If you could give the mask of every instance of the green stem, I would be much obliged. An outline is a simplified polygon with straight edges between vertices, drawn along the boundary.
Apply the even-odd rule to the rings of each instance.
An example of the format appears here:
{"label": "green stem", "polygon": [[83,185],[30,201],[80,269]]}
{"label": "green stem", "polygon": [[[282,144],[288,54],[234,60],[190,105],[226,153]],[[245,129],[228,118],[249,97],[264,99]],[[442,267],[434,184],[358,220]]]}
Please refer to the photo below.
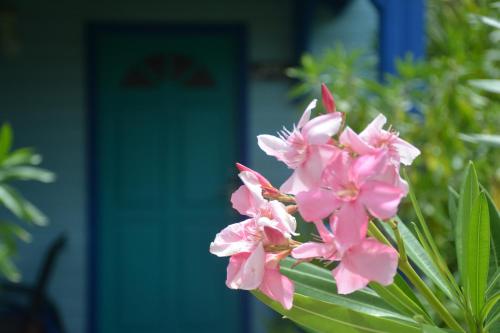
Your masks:
{"label": "green stem", "polygon": [[368,234],[373,237],[377,239],[379,241],[387,245],[392,246],[392,245],[382,232],[379,229],[373,221],[370,221],[369,225],[368,226]]}
{"label": "green stem", "polygon": [[400,257],[400,261],[409,262],[406,253],[404,242],[398,228],[397,222],[393,220],[389,221],[391,227],[394,233],[396,240],[399,252]]}
{"label": "green stem", "polygon": [[414,286],[418,289],[440,316],[443,320],[451,329],[455,329],[459,332],[465,332],[464,330],[446,308],[429,288],[415,271],[412,267],[408,261],[400,261],[399,268],[406,276]]}

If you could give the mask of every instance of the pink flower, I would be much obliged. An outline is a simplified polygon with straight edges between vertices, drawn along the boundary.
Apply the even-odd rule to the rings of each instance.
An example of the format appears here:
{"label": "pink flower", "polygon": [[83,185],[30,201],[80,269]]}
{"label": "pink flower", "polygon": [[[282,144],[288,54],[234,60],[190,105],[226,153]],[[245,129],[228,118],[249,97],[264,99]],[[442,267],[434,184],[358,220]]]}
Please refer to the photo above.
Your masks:
{"label": "pink flower", "polygon": [[266,245],[283,245],[295,234],[296,224],[295,218],[288,213],[285,205],[277,201],[267,201],[262,197],[261,190],[258,178],[251,172],[245,171],[238,174],[244,184],[232,194],[231,200],[235,209],[242,214],[251,218],[242,222],[229,225],[218,234],[210,246],[210,252],[219,256],[229,256],[243,252],[251,252],[257,248],[259,243]]}
{"label": "pink flower", "polygon": [[312,109],[316,107],[316,99],[309,104],[295,128],[291,132],[285,129],[279,133],[278,137],[270,135],[258,135],[258,146],[267,154],[274,157],[283,162],[290,168],[295,170],[291,177],[281,186],[280,190],[285,193],[295,194],[308,189],[309,187],[317,185],[320,179],[322,170],[328,161],[336,153],[337,148],[329,144],[332,136],[338,132],[342,122],[342,117],[340,113],[336,112],[326,114],[310,119]]}
{"label": "pink flower", "polygon": [[[352,245],[350,239],[343,239],[341,234],[336,237],[330,232],[326,228],[322,222],[316,222],[316,225],[322,239],[323,243],[309,242],[303,244],[292,251],[292,256],[297,259],[302,260],[320,259],[330,261],[340,261],[336,268],[331,272],[337,284],[337,289],[340,294],[348,294],[365,287],[370,281],[375,281],[383,285],[391,285],[397,271],[398,261],[398,253],[394,248],[380,243],[376,240],[372,238],[364,238]],[[335,219],[330,225],[336,236],[338,223]]]}
{"label": "pink flower", "polygon": [[402,163],[406,165],[410,165],[416,157],[420,155],[420,151],[414,146],[400,138],[397,132],[383,130],[383,127],[387,120],[385,116],[380,114],[358,135],[348,127],[344,130],[340,137],[340,143],[360,155],[377,153],[381,150],[386,150],[394,163],[398,165]]}
{"label": "pink flower", "polygon": [[[227,276],[226,285],[232,289],[244,289],[249,290],[258,289],[269,297],[281,303],[285,309],[291,309],[292,307],[294,289],[293,282],[279,272],[279,263],[282,258],[279,254],[265,254],[263,249],[259,248],[259,250],[252,254],[246,253],[242,253],[231,257],[227,270]],[[266,264],[257,266],[258,268],[254,268],[253,261],[264,261]]]}
{"label": "pink flower", "polygon": [[273,262],[279,258],[266,253],[266,247],[288,247],[291,236],[295,234],[296,224],[295,218],[288,213],[286,206],[277,201],[267,201],[263,197],[259,178],[253,172],[243,171],[239,175],[244,184],[232,195],[231,200],[235,209],[242,214],[251,217],[244,221],[230,225],[217,234],[214,241],[210,245],[210,252],[220,257],[231,256],[227,271],[227,278],[226,283],[229,288],[250,290],[260,288],[269,296],[274,295],[280,298],[274,298],[291,308],[291,295],[293,295],[293,287],[290,281],[284,277],[279,277],[278,263]]}
{"label": "pink flower", "polygon": [[392,217],[396,214],[401,198],[405,196],[407,192],[406,183],[396,181],[393,168],[388,167],[386,154],[382,152],[376,155],[368,155],[353,157],[348,152],[341,152],[324,171],[321,186],[306,192],[301,192],[296,196],[299,212],[306,221],[318,221],[331,215],[331,220],[338,217],[337,237],[341,237],[344,241],[344,246],[348,247],[357,243],[365,237],[369,218],[368,214],[381,219],[387,219]]}

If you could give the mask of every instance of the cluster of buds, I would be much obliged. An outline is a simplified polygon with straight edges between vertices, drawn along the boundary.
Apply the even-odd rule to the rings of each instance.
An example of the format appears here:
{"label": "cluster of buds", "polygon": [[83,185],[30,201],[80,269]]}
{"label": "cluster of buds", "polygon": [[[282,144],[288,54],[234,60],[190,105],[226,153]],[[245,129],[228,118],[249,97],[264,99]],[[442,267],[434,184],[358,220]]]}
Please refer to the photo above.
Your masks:
{"label": "cluster of buds", "polygon": [[[258,289],[269,297],[278,301],[287,309],[292,308],[294,288],[292,281],[280,273],[280,261],[290,255],[301,262],[315,259],[337,263],[332,272],[339,293],[348,294],[365,287],[372,280],[384,285],[391,284],[397,271],[398,255],[395,249],[367,236],[367,230],[370,219],[389,220],[396,215],[400,201],[408,193],[408,184],[399,176],[400,164],[409,165],[420,154],[419,150],[399,137],[397,132],[383,129],[387,119],[380,114],[359,134],[345,126],[345,114],[335,111],[335,102],[327,87],[322,85],[322,98],[326,113],[312,118],[311,113],[316,106],[316,100],[312,101],[291,131],[284,129],[276,135],[258,135],[258,145],[267,154],[276,158],[294,171],[278,190],[261,174],[237,163],[243,185],[232,194],[231,201],[234,209],[249,219],[228,226],[219,233],[210,245],[210,252],[221,257],[230,256],[226,283],[229,288],[251,290]],[[296,234],[296,220],[293,215],[299,213],[305,222],[313,223],[319,235],[319,241],[300,243],[293,239]]]}

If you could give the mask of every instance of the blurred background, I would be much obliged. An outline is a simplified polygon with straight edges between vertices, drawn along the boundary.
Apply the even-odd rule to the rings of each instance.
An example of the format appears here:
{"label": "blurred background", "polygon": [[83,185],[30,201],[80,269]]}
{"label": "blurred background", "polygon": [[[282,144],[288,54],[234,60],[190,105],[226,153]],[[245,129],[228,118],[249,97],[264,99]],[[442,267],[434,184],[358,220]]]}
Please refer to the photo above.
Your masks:
{"label": "blurred background", "polygon": [[[500,23],[500,2],[481,0],[257,0],[251,1],[153,0],[59,1],[0,0],[0,121],[11,125],[12,131],[5,126],[0,135],[0,213],[0,273],[6,282],[0,288],[0,331],[19,332],[145,332],[301,332],[297,327],[287,326],[245,292],[230,291],[224,286],[226,261],[208,254],[208,247],[215,234],[226,225],[241,220],[230,208],[229,195],[239,186],[233,162],[239,161],[261,172],[278,186],[288,177],[290,171],[257,149],[255,135],[275,132],[283,126],[293,127],[308,100],[319,97],[321,81],[328,85],[336,98],[338,111],[346,112],[350,124],[359,131],[381,111],[405,138],[421,149],[423,153],[409,173],[416,194],[450,265],[455,265],[448,209],[449,198],[467,160],[474,159],[482,181],[499,201],[500,159],[498,148],[500,74]],[[402,210],[402,219],[414,219],[409,209]],[[38,153],[20,147],[35,147]]]}

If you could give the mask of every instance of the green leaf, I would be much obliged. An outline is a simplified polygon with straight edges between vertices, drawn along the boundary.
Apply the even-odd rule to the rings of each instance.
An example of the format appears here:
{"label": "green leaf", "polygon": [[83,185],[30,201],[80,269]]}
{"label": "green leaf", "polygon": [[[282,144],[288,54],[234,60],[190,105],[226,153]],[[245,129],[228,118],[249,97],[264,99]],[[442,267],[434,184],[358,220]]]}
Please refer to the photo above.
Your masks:
{"label": "green leaf", "polygon": [[490,244],[490,235],[489,214],[488,205],[485,194],[481,193],[474,201],[471,211],[469,223],[465,226],[465,240],[463,249],[464,257],[464,272],[462,279],[466,297],[469,299],[472,311],[476,318],[481,318],[481,311],[484,305],[487,283],[489,266]]}
{"label": "green leaf", "polygon": [[475,87],[488,92],[495,93],[500,93],[500,80],[490,79],[477,79],[475,80],[468,80],[469,84]]}
{"label": "green leaf", "polygon": [[422,333],[449,333],[456,332],[448,329],[444,329],[434,326],[427,325],[423,325],[422,329]]}
{"label": "green leaf", "polygon": [[36,165],[40,164],[42,160],[42,157],[34,152],[33,148],[20,148],[10,153],[1,164],[2,166],[7,167],[16,166],[25,164]]}
{"label": "green leaf", "polygon": [[500,292],[498,292],[495,294],[490,298],[488,300],[484,306],[481,316],[481,322],[485,321],[491,311],[494,307],[500,300]]}
{"label": "green leaf", "polygon": [[13,188],[5,184],[0,184],[0,203],[2,203],[15,215],[19,218],[35,224],[42,226],[47,224],[48,220],[46,216],[31,203],[25,199]]}
{"label": "green leaf", "polygon": [[16,194],[14,189],[7,185],[0,185],[0,202],[4,204],[6,208],[10,210],[13,214],[22,219],[24,215],[24,212],[22,204],[17,198],[18,195]]}
{"label": "green leaf", "polygon": [[499,311],[490,318],[486,321],[486,322],[484,326],[484,331],[486,331],[490,329],[491,327],[491,333],[495,333],[498,332],[498,328],[500,328],[500,311]]}
{"label": "green leaf", "polygon": [[300,325],[320,333],[340,332],[345,333],[416,333],[420,332],[418,325],[401,320],[390,319],[373,316],[334,304],[325,302],[306,296],[299,294],[294,294],[294,307],[290,310],[286,310],[277,302],[270,299],[258,291],[251,292],[261,301],[284,316]]}
{"label": "green leaf", "polygon": [[19,225],[12,223],[4,221],[0,221],[0,234],[4,234],[13,235],[25,242],[31,242],[32,239],[31,234],[21,227]]}
{"label": "green leaf", "polygon": [[[456,296],[453,288],[448,281],[443,275],[432,259],[430,255],[423,247],[417,239],[404,223],[399,220],[398,225],[399,230],[405,245],[406,252],[408,256],[421,271],[442,291],[451,299],[456,301]],[[395,240],[395,236],[391,227],[386,223],[381,223],[384,230],[391,238],[393,240]]]}
{"label": "green leaf", "polygon": [[47,170],[35,167],[29,166],[17,166],[1,169],[0,170],[0,182],[3,182],[13,180],[21,180],[25,181],[30,180],[37,181],[45,183],[49,183],[55,181],[55,174]]}
{"label": "green leaf", "polygon": [[19,282],[21,278],[21,275],[19,271],[13,263],[11,259],[11,252],[9,248],[4,244],[0,242],[0,271],[6,278],[12,282]]}
{"label": "green leaf", "polygon": [[490,259],[490,279],[489,277],[490,284],[488,288],[488,292],[494,289],[500,280],[499,276],[500,274],[500,213],[495,204],[493,199],[489,193],[483,189],[487,199],[488,203],[489,214],[490,220],[490,230],[491,240],[490,244],[491,248]]}
{"label": "green leaf", "polygon": [[[489,280],[488,285],[486,292],[487,295],[489,295],[494,292],[494,291],[499,289],[498,286],[498,285],[500,282],[500,267],[497,267],[497,269],[495,273],[493,274]],[[492,268],[490,263],[490,270]]]}
{"label": "green leaf", "polygon": [[485,24],[486,24],[494,28],[499,29],[500,29],[500,21],[497,20],[493,18],[485,16],[479,16],[480,20]]}
{"label": "green leaf", "polygon": [[[461,299],[461,293],[458,286],[455,281],[455,279],[451,273],[437,246],[424,218],[418,202],[411,186],[409,188],[409,196],[418,220],[420,229],[416,228],[415,230],[419,236],[422,245],[425,252],[428,254],[431,261],[437,269],[438,275],[441,278],[439,282],[445,285],[446,290],[443,290],[449,297],[457,303],[459,303]],[[410,185],[410,180],[406,172],[406,169],[403,169],[402,172],[405,179]],[[422,234],[419,233],[421,229]]]}
{"label": "green leaf", "polygon": [[13,136],[11,126],[7,123],[5,123],[0,129],[0,163],[6,157],[11,148]]}
{"label": "green leaf", "polygon": [[486,134],[466,134],[460,133],[459,136],[461,140],[468,142],[476,144],[482,144],[491,146],[496,147],[500,147],[500,135]]}
{"label": "green leaf", "polygon": [[389,317],[412,321],[407,317],[397,313],[382,299],[373,292],[366,288],[351,294],[348,297],[337,293],[337,288],[330,271],[309,263],[302,263],[292,268],[296,261],[290,258],[287,258],[281,262],[281,272],[295,283],[295,292],[307,296],[326,302],[342,306],[360,312],[379,317]]}
{"label": "green leaf", "polygon": [[[401,313],[409,315],[415,319],[419,317],[419,321],[424,321],[428,323],[433,323],[432,319],[424,309],[420,302],[415,297],[415,300],[411,298],[407,295],[408,290],[403,290],[398,284],[402,285],[407,283],[398,275],[395,276],[395,283],[388,286],[383,286],[375,282],[370,283],[370,288],[374,290],[375,292],[395,309]],[[413,294],[411,288],[409,292]]]}
{"label": "green leaf", "polygon": [[456,223],[458,212],[457,213],[458,207],[458,200],[459,196],[453,188],[449,187],[448,190],[449,190],[448,195],[448,210],[451,223],[452,226],[456,224]]}
{"label": "green leaf", "polygon": [[471,161],[467,168],[464,179],[462,183],[458,208],[457,222],[455,228],[455,243],[458,265],[461,278],[464,279],[465,270],[464,265],[464,245],[467,240],[467,227],[471,219],[471,215],[473,203],[479,194],[479,185],[476,172],[473,164]]}
{"label": "green leaf", "polygon": [[47,216],[43,213],[35,206],[30,202],[25,199],[23,199],[23,203],[25,215],[26,219],[36,225],[41,226],[45,226],[48,224],[48,220]]}

